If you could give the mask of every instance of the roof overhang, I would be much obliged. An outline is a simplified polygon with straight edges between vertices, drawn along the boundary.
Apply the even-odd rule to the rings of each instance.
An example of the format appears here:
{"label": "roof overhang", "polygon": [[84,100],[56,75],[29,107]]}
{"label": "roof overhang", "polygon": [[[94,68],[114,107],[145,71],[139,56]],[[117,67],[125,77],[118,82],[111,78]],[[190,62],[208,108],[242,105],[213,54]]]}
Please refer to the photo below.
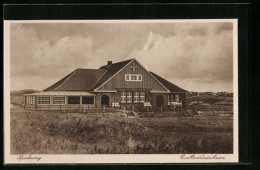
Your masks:
{"label": "roof overhang", "polygon": [[99,92],[104,93],[108,92],[112,93],[116,93],[118,91],[114,90],[94,90],[94,92]]}
{"label": "roof overhang", "polygon": [[95,96],[95,94],[89,92],[83,91],[45,91],[43,92],[34,93],[28,94],[24,94],[24,96]]}
{"label": "roof overhang", "polygon": [[152,93],[171,93],[168,91],[149,91]]}

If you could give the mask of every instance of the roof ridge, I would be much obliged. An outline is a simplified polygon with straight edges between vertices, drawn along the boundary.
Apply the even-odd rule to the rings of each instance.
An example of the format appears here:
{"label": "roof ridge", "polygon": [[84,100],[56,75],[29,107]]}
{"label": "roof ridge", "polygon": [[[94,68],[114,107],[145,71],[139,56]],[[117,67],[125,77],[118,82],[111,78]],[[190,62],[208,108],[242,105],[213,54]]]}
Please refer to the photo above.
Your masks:
{"label": "roof ridge", "polygon": [[[133,58],[131,59],[129,59],[117,62],[113,63],[110,65],[109,65],[110,66],[106,68],[108,68],[113,65],[116,64],[117,64],[128,61],[130,62],[132,60],[136,60]],[[99,68],[102,69],[104,68],[101,68],[107,66],[107,65],[103,65]]]}
{"label": "roof ridge", "polygon": [[84,68],[78,68],[75,70],[106,70],[104,69],[96,69],[92,68],[94,69]]}
{"label": "roof ridge", "polygon": [[77,69],[73,71],[71,75],[58,86],[57,87],[53,89],[55,92],[56,89],[61,87],[64,83],[68,81],[68,79],[70,79],[75,73],[78,69]]}

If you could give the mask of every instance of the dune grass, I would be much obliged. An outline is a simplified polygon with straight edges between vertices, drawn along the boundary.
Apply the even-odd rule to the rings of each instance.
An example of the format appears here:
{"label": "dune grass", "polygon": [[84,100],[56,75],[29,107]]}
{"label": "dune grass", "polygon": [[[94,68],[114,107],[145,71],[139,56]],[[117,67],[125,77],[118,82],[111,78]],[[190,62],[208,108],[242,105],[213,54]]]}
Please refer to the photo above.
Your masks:
{"label": "dune grass", "polygon": [[233,153],[232,145],[233,141],[232,117],[223,117],[209,116],[207,117],[181,116],[162,118],[135,118],[131,119],[114,114],[107,116],[99,114],[64,113],[45,111],[37,111],[25,110],[18,106],[11,107],[11,154],[129,154],[169,154],[192,153]]}

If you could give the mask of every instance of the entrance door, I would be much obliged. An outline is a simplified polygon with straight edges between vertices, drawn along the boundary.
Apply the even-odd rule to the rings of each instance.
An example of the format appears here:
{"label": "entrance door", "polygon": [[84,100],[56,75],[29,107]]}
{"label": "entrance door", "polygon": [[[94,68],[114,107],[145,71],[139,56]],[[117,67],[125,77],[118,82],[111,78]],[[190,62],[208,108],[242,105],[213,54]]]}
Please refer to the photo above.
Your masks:
{"label": "entrance door", "polygon": [[101,107],[105,107],[109,106],[109,96],[107,95],[103,95],[101,98]]}
{"label": "entrance door", "polygon": [[156,106],[159,107],[163,106],[164,101],[162,100],[164,100],[162,95],[158,95],[156,99]]}

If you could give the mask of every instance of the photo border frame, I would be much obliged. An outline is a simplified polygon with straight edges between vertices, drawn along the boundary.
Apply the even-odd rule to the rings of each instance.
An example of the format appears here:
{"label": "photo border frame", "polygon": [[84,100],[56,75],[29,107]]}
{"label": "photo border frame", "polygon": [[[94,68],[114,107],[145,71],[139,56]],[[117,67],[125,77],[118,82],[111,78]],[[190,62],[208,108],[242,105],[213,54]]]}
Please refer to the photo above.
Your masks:
{"label": "photo border frame", "polygon": [[[250,6],[247,4],[220,4],[216,5],[212,4],[197,4],[197,7],[193,8],[195,4],[137,4],[127,5],[121,4],[81,5],[83,6],[75,5],[62,5],[4,5],[4,20],[57,20],[70,19],[74,20],[93,19],[189,19],[200,19],[227,18],[238,19],[238,62],[239,106],[239,164],[251,163],[252,157],[251,147],[252,147],[250,123],[252,117],[251,112],[250,100],[251,96],[250,81],[250,76],[251,70],[249,65],[251,61],[250,52],[250,35],[249,31],[251,26],[249,19],[251,17],[250,12]],[[71,13],[64,13],[64,11],[74,11]],[[84,11],[90,11],[85,14]],[[248,138],[244,138],[243,136],[248,136]]]}

